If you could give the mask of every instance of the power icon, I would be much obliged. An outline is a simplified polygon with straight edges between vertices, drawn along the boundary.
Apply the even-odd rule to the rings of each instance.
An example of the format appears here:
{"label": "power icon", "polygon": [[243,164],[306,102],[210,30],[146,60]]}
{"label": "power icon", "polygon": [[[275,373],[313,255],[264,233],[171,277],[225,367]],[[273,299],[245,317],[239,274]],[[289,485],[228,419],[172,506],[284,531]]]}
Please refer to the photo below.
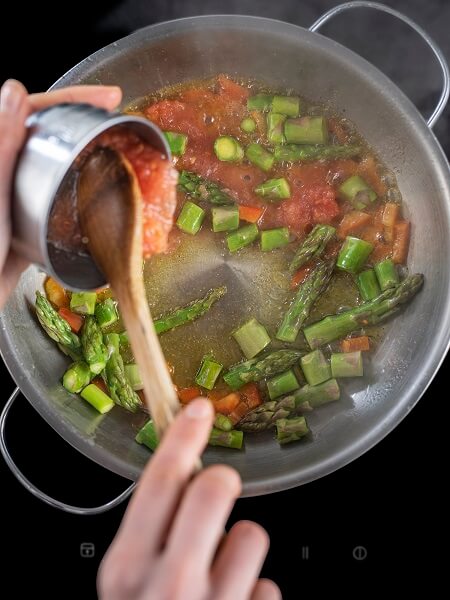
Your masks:
{"label": "power icon", "polygon": [[360,561],[366,559],[368,552],[367,554],[367,549],[363,546],[357,546],[353,548],[352,554],[354,559]]}

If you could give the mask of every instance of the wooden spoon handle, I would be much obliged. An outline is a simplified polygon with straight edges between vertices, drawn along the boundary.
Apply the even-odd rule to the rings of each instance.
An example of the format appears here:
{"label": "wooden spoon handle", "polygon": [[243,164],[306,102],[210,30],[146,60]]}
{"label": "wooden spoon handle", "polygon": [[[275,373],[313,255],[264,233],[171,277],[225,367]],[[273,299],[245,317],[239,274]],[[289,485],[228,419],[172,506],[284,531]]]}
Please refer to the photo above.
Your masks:
{"label": "wooden spoon handle", "polygon": [[119,300],[122,315],[132,346],[132,351],[139,366],[144,389],[145,398],[158,434],[161,437],[179,410],[180,406],[152,320],[150,310],[146,301],[145,289],[142,278],[135,276],[132,286],[128,282],[120,283],[118,290],[116,285],[115,292]]}

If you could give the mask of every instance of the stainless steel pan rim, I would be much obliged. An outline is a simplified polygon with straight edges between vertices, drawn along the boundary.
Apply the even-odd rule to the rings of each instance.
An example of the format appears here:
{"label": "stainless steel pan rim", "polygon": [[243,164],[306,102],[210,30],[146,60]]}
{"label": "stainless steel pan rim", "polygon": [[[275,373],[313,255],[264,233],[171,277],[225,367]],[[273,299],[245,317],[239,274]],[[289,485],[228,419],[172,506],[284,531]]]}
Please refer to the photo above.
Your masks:
{"label": "stainless steel pan rim", "polygon": [[[274,36],[281,35],[296,41],[301,35],[302,41],[313,52],[333,55],[334,59],[350,65],[356,77],[365,77],[382,102],[396,111],[407,126],[413,129],[421,141],[421,150],[431,161],[436,188],[443,199],[440,227],[444,231],[446,247],[442,249],[444,255],[450,244],[450,178],[447,160],[433,133],[410,100],[381,72],[362,58],[334,41],[293,25],[257,17],[229,16],[201,16],[158,24],[143,29],[99,51],[77,65],[59,80],[54,87],[60,87],[81,82],[110,83],[102,71],[108,59],[132,47],[137,48],[150,38],[164,40],[189,31],[201,29],[260,31],[264,29]],[[338,450],[306,466],[301,464],[289,472],[272,473],[243,483],[243,496],[251,496],[288,489],[326,475],[347,464],[371,448],[392,430],[409,412],[424,393],[442,362],[450,344],[450,285],[445,278],[446,288],[441,290],[442,301],[439,307],[439,329],[434,337],[421,367],[407,386],[405,381],[401,390],[401,397],[388,407],[382,417],[378,419],[368,433],[344,445]],[[36,390],[29,372],[24,368],[22,359],[15,348],[14,331],[5,315],[0,315],[0,344],[2,355],[13,377],[27,398],[49,424],[73,446],[88,457],[116,473],[135,481],[142,470],[121,457],[113,456],[90,440],[80,436],[79,432],[60,419],[58,415]],[[222,453],[208,450],[207,461],[226,460],[227,456]],[[97,75],[90,73],[93,64],[98,66]],[[406,309],[407,315],[414,313],[414,304]],[[419,318],[430,319],[430,315],[419,313]]]}

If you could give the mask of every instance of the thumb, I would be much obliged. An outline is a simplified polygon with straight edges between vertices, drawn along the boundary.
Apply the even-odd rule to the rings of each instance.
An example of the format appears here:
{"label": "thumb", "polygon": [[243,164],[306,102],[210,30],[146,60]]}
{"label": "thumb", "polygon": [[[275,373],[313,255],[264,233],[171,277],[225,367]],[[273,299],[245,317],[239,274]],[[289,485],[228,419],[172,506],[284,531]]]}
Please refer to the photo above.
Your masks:
{"label": "thumb", "polygon": [[10,202],[14,167],[20,150],[25,138],[25,120],[28,114],[27,97],[27,92],[25,88],[20,82],[8,79],[2,87],[0,93],[0,272],[9,252],[10,238]]}

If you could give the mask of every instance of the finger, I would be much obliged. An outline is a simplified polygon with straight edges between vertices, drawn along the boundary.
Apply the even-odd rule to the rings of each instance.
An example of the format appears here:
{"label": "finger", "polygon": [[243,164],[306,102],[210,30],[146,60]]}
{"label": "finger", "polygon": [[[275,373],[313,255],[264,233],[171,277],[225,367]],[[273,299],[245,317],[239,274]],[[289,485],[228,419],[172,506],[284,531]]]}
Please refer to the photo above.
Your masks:
{"label": "finger", "polygon": [[0,274],[0,312],[6,303],[9,296],[15,287],[20,276],[23,271],[27,266],[28,262],[11,250],[1,273]]}
{"label": "finger", "polygon": [[257,581],[257,582],[251,596],[251,600],[281,600],[282,598],[281,592],[277,585],[272,581],[268,579],[261,579]]}
{"label": "finger", "polygon": [[112,110],[120,104],[122,97],[122,92],[119,86],[84,85],[80,86],[74,86],[60,89],[44,93],[31,94],[28,99],[30,113],[46,108],[55,104],[68,102],[71,103],[88,103],[108,110]]}
{"label": "finger", "polygon": [[14,80],[8,80],[3,85],[0,91],[0,272],[9,253],[10,239],[10,202],[13,173],[18,154],[25,137],[25,129],[24,124],[27,113],[27,108],[26,104],[27,92],[22,84]]}
{"label": "finger", "polygon": [[198,572],[209,572],[210,567],[219,542],[224,533],[224,528],[235,501],[240,494],[241,486],[239,475],[235,470],[225,466],[217,465],[202,471],[189,486],[183,498],[173,523],[167,542],[167,558],[169,565],[169,570],[182,562],[189,562],[189,556],[195,563],[192,569]]}
{"label": "finger", "polygon": [[212,406],[207,399],[197,399],[180,412],[166,433],[158,449],[141,476],[137,490],[133,496],[124,518],[115,543],[130,552],[136,557],[142,557],[147,565],[150,555],[161,548],[180,497],[193,472],[194,466],[207,443],[213,418]]}
{"label": "finger", "polygon": [[268,551],[269,545],[269,538],[265,530],[255,523],[248,521],[241,521],[232,527],[220,550],[212,570],[211,577],[215,597],[219,600],[232,599],[237,600],[246,599],[250,596]]}

